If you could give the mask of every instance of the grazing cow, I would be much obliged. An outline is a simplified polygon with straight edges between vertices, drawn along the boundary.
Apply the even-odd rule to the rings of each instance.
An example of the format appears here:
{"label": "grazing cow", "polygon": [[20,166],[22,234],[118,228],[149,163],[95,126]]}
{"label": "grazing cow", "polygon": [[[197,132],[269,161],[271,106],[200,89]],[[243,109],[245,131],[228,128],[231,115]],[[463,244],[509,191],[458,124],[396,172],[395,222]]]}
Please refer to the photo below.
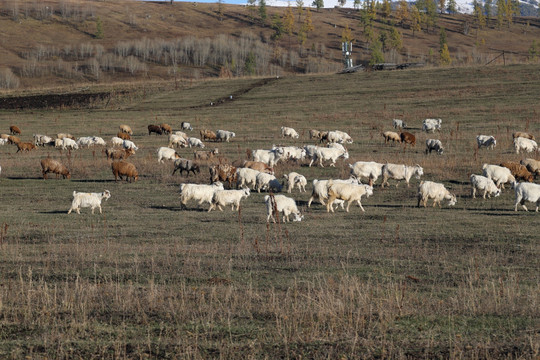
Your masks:
{"label": "grazing cow", "polygon": [[162,135],[163,133],[163,131],[159,125],[148,125],[148,133],[150,136],[153,132],[154,133],[157,135]]}
{"label": "grazing cow", "polygon": [[484,147],[488,148],[492,150],[496,145],[496,140],[494,136],[484,135],[478,135],[476,138],[478,146],[478,149]]}
{"label": "grazing cow", "polygon": [[174,169],[172,173],[173,176],[178,169],[180,173],[181,176],[185,170],[187,175],[188,177],[190,172],[193,172],[193,175],[197,174],[195,173],[200,173],[200,167],[197,163],[192,160],[190,160],[182,158],[179,158],[174,161]]}
{"label": "grazing cow", "polygon": [[[397,180],[405,180],[408,188],[410,186],[409,183],[410,180],[413,175],[418,179],[424,174],[421,166],[417,164],[413,166],[409,166],[400,164],[395,164],[385,163],[382,169],[382,173],[383,179],[381,186],[389,185],[388,180],[390,178]],[[398,186],[399,182],[395,184],[397,188]]]}
{"label": "grazing cow", "polygon": [[432,151],[436,151],[439,154],[443,154],[444,149],[443,148],[442,143],[440,140],[436,139],[427,139],[426,142],[426,148],[425,153],[427,154],[429,153],[430,155]]}
{"label": "grazing cow", "polygon": [[540,175],[540,161],[534,159],[528,158],[520,161],[522,165],[526,166],[527,170],[529,170],[535,177],[539,175]]}
{"label": "grazing cow", "polygon": [[456,195],[452,194],[446,189],[442,183],[437,183],[429,181],[422,181],[419,186],[418,193],[418,208],[422,202],[426,208],[428,199],[433,198],[433,208],[438,204],[441,208],[441,202],[444,198],[449,201],[448,206],[454,206],[457,201]]}
{"label": "grazing cow", "polygon": [[516,154],[520,154],[520,151],[524,151],[528,152],[528,153],[537,151],[538,147],[537,143],[534,140],[522,137],[516,137],[514,140],[514,146]]}
{"label": "grazing cow", "polygon": [[515,211],[517,211],[518,204],[521,204],[525,211],[529,211],[525,205],[525,201],[536,203],[536,207],[535,211],[538,212],[540,204],[540,185],[531,183],[519,183],[515,185],[515,192],[516,196],[515,205]]}
{"label": "grazing cow", "polygon": [[283,127],[285,126],[281,127],[281,133],[282,137],[288,137],[295,138],[295,139],[299,138],[299,135],[296,130],[290,127]]}
{"label": "grazing cow", "polygon": [[395,132],[391,131],[386,131],[382,133],[383,138],[384,136],[385,142],[386,143],[390,142],[389,141],[401,143],[401,139],[399,134]]}
{"label": "grazing cow", "polygon": [[294,215],[293,221],[301,221],[303,217],[297,207],[295,200],[291,198],[278,194],[280,195],[265,195],[264,200],[266,205],[267,215],[267,224],[271,218],[275,224],[276,221],[274,217],[274,211],[277,217],[279,213],[283,213],[283,222],[289,222],[289,215]]}
{"label": "grazing cow", "polygon": [[496,165],[492,165],[485,163],[482,167],[483,172],[483,176],[493,180],[498,188],[504,189],[504,183],[514,183],[515,179],[511,172],[508,168]]}
{"label": "grazing cow", "polygon": [[210,182],[213,183],[219,181],[228,183],[229,188],[231,188],[233,183],[237,183],[237,168],[231,165],[227,164],[219,164],[213,166],[209,168],[210,176]]}
{"label": "grazing cow", "polygon": [[400,134],[401,142],[405,144],[405,148],[407,144],[410,144],[411,146],[415,146],[416,142],[416,138],[415,135],[409,132],[401,132]]}
{"label": "grazing cow", "polygon": [[167,147],[161,147],[157,150],[158,160],[159,164],[165,162],[163,161],[164,159],[169,160],[176,161],[174,160],[181,158],[175,150]]}
{"label": "grazing cow", "polygon": [[434,132],[435,130],[439,131],[441,130],[441,126],[442,120],[440,119],[425,119],[423,122],[423,124],[422,131],[429,132]]}
{"label": "grazing cow", "polygon": [[525,132],[517,131],[519,132],[514,132],[512,135],[514,140],[515,139],[519,137],[526,138],[526,139],[535,140],[535,137],[531,134]]}
{"label": "grazing cow", "polygon": [[217,141],[217,135],[213,131],[206,129],[202,129],[204,130],[200,130],[200,136],[202,141],[212,140],[213,141]]}
{"label": "grazing cow", "polygon": [[472,197],[475,198],[476,190],[483,190],[483,198],[485,199],[487,194],[489,198],[493,195],[495,197],[500,196],[500,190],[495,184],[492,180],[484,176],[472,174],[470,178],[471,183],[472,187]]}
{"label": "grazing cow", "polygon": [[74,191],[72,204],[68,212],[69,215],[74,209],[80,215],[80,207],[90,207],[93,215],[94,213],[94,209],[98,208],[101,215],[102,213],[101,202],[103,199],[107,200],[111,197],[110,191],[106,190],[101,193],[90,193],[80,192]]}
{"label": "grazing cow", "polygon": [[534,178],[534,177],[532,173],[528,171],[527,167],[518,163],[514,162],[511,162],[507,161],[509,162],[504,162],[500,164],[500,166],[508,168],[517,181],[521,180],[524,181],[529,182],[533,182]]}
{"label": "grazing cow", "polygon": [[384,164],[371,161],[372,162],[358,161],[353,164],[349,164],[350,170],[350,174],[361,181],[363,177],[369,179],[369,185],[373,187],[373,183],[377,180],[378,177],[382,175],[382,169]]}
{"label": "grazing cow", "polygon": [[193,129],[192,125],[188,122],[182,122],[181,125],[181,129],[183,130],[187,130],[192,131]]}
{"label": "grazing cow", "polygon": [[13,125],[11,126],[10,127],[10,133],[13,135],[20,135],[21,133],[21,132],[20,128],[14,125]]}
{"label": "grazing cow", "polygon": [[328,193],[327,212],[334,212],[334,208],[332,206],[333,202],[337,199],[339,199],[347,202],[346,212],[349,212],[350,204],[356,201],[361,210],[365,213],[365,210],[361,204],[361,197],[365,194],[367,198],[373,194],[373,187],[368,185],[363,184],[355,185],[357,184],[336,183],[335,184],[333,180],[329,180],[327,185],[328,187]]}
{"label": "grazing cow", "polygon": [[172,133],[172,129],[170,125],[164,123],[159,125],[163,133],[168,135]]}
{"label": "grazing cow", "polygon": [[394,129],[402,129],[407,127],[406,123],[403,120],[399,119],[393,119],[393,125]]}

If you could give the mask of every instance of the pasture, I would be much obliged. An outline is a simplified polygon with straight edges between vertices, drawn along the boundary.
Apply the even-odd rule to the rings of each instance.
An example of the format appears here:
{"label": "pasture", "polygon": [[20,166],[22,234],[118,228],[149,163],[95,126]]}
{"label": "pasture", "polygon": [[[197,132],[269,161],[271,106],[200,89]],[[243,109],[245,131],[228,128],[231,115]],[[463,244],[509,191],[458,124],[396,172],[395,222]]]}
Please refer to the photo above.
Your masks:
{"label": "pasture", "polygon": [[[22,128],[21,140],[31,142],[33,133],[52,135],[66,131],[78,137],[96,135],[109,142],[120,124],[130,124],[139,150],[129,160],[139,169],[139,182],[116,182],[100,147],[69,152],[42,147],[28,153],[16,153],[15,145],[0,146],[0,226],[0,357],[7,358],[283,358],[538,358],[540,349],[539,215],[533,212],[514,211],[514,191],[507,187],[499,198],[471,199],[469,174],[481,174],[481,165],[538,156],[514,154],[511,133],[519,129],[540,136],[540,66],[511,66],[287,77],[276,79],[246,79],[144,84],[85,107],[0,111],[0,132],[7,133],[12,123]],[[348,161],[338,160],[336,168],[290,163],[276,165],[276,177],[295,170],[308,178],[308,193],[291,193],[305,217],[302,222],[267,225],[262,192],[242,201],[241,212],[211,211],[188,203],[188,210],[180,210],[178,189],[180,182],[209,182],[207,165],[195,177],[171,176],[173,163],[157,164],[156,148],[167,145],[167,136],[148,135],[147,124],[169,123],[176,131],[182,121],[192,122],[196,138],[201,128],[233,130],[237,136],[229,143],[205,143],[231,161],[245,157],[246,149],[268,149],[274,144],[309,145],[308,129],[347,131],[352,137]],[[340,209],[331,215],[317,202],[307,209],[313,179],[348,178],[349,164],[361,160],[422,165],[425,179],[440,182],[457,195],[456,207],[416,208],[417,179],[382,189],[377,181],[372,198],[363,199],[364,213],[354,204],[348,214]],[[102,203],[103,214],[91,215],[88,207],[67,216],[73,191],[100,192],[108,189],[112,198]],[[403,118],[417,138],[416,148],[385,144],[380,132],[392,129],[392,118]],[[67,164],[73,174],[71,180],[41,179],[40,160],[48,155]],[[475,138],[479,133],[497,137],[495,150],[476,150]],[[439,138],[445,147],[444,155],[424,155],[426,138]],[[442,132],[433,134],[421,133],[423,118],[442,118]],[[300,139],[281,139],[280,126],[291,126],[300,133]],[[192,159],[194,149],[178,149],[180,155]]]}

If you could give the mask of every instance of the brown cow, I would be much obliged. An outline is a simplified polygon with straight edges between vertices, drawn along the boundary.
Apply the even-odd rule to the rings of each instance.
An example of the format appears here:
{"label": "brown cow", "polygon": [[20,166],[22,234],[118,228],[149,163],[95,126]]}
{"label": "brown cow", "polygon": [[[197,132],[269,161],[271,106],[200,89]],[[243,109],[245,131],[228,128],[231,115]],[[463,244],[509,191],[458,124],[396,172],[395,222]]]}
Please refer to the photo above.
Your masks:
{"label": "brown cow", "polygon": [[406,146],[406,144],[411,144],[411,146],[415,146],[416,142],[416,140],[415,135],[409,132],[401,132],[400,136],[401,142],[405,144],[405,148]]}
{"label": "brown cow", "polygon": [[213,166],[209,168],[210,176],[210,183],[215,183],[213,182],[219,181],[223,182],[227,181],[230,189],[232,187],[232,183],[236,183],[237,179],[237,174],[236,172],[237,168],[231,165],[227,164],[219,164]]}
{"label": "brown cow", "polygon": [[200,130],[200,132],[201,140],[205,141],[206,140],[210,140],[215,141],[217,140],[217,136],[214,132],[210,130],[204,129],[205,130]]}
{"label": "brown cow", "polygon": [[527,169],[527,167],[516,162],[504,162],[500,164],[500,166],[508,168],[511,172],[511,173],[516,179],[517,180],[521,179],[521,180],[529,182],[533,182],[534,177],[532,173]]}
{"label": "brown cow", "polygon": [[10,133],[13,135],[20,135],[21,133],[21,131],[17,126],[13,125],[11,126],[10,127]]}
{"label": "brown cow", "polygon": [[123,132],[118,132],[117,135],[117,137],[123,140],[131,140],[131,136],[127,133]]}
{"label": "brown cow", "polygon": [[161,135],[164,133],[159,125],[148,125],[148,132],[150,136],[152,132],[153,133],[156,133],[157,135]]}
{"label": "brown cow", "polygon": [[18,149],[17,152],[25,151],[28,152],[36,148],[36,147],[33,143],[25,142],[20,142],[16,143]]}

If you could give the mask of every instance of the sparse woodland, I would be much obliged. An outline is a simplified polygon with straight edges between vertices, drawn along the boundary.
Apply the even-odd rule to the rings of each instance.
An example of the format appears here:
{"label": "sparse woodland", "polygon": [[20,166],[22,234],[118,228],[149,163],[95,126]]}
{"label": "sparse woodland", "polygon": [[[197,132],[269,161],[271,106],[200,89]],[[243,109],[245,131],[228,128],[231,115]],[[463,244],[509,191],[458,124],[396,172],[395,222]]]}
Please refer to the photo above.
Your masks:
{"label": "sparse woodland", "polygon": [[[292,73],[315,73],[336,72],[343,68],[341,41],[346,38],[354,44],[353,56],[354,64],[397,63],[423,63],[429,66],[456,66],[479,65],[493,61],[506,64],[538,62],[539,56],[540,21],[536,18],[517,18],[514,10],[506,8],[500,14],[495,3],[487,16],[480,8],[474,15],[449,14],[448,6],[433,8],[431,1],[410,6],[399,3],[392,8],[388,3],[366,2],[356,9],[320,9],[313,11],[306,7],[270,8],[253,3],[246,6],[217,4],[167,3],[149,3],[130,1],[47,1],[3,0],[0,4],[0,29],[6,29],[3,41],[5,52],[0,63],[0,88],[10,89],[38,87],[49,84],[101,83],[147,79],[194,79],[210,77],[274,76]],[[447,50],[439,41],[439,33],[447,29]]]}

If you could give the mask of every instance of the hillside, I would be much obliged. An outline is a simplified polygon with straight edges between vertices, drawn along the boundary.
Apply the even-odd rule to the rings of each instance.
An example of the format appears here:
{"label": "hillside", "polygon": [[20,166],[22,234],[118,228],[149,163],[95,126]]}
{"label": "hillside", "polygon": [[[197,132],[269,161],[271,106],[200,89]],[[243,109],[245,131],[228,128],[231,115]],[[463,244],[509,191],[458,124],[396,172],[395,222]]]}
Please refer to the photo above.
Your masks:
{"label": "hillside", "polygon": [[[260,19],[257,9],[239,5],[188,3],[117,1],[65,1],[5,1],[0,4],[0,88],[15,88],[24,89],[86,83],[105,83],[146,79],[202,78],[211,76],[282,75],[289,73],[333,72],[342,68],[341,35],[346,26],[350,27],[355,46],[353,56],[355,65],[369,63],[370,53],[358,11],[344,8],[311,10],[313,28],[302,47],[298,39],[298,11],[293,7],[295,31],[291,36],[284,34],[275,40],[276,29],[270,24],[279,18],[283,24],[286,7],[267,7],[267,18],[264,24]],[[440,26],[446,29],[447,41],[454,66],[484,64],[505,52],[504,62],[509,63],[527,63],[532,42],[540,40],[540,22],[538,18],[518,18],[509,26],[498,29],[493,18],[485,29],[478,30],[471,15],[438,15],[437,24],[426,30],[413,33],[408,22],[395,28],[402,34],[402,47],[397,50],[386,48],[384,54],[385,62],[424,62],[429,65],[438,63],[439,39]],[[385,20],[379,13],[372,26],[376,34],[388,33],[396,21],[393,15]],[[299,18],[305,21],[305,9]]]}

